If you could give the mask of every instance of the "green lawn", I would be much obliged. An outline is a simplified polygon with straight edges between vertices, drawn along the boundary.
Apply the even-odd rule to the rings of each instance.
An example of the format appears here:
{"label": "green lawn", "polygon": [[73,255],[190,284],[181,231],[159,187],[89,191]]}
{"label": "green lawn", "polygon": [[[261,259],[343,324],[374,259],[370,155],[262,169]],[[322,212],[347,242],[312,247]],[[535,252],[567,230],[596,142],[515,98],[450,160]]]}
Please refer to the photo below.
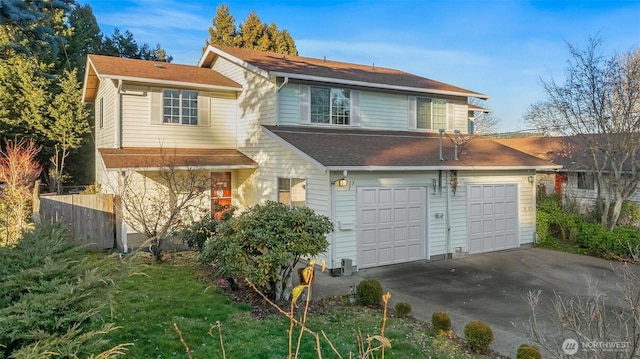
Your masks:
{"label": "green lawn", "polygon": [[[188,358],[174,326],[176,322],[194,358],[223,358],[217,327],[212,330],[213,337],[209,335],[210,329],[219,321],[222,326],[222,333],[226,358],[287,358],[289,321],[283,316],[274,315],[259,319],[252,315],[249,305],[232,302],[223,290],[198,279],[198,267],[187,265],[152,264],[144,267],[141,274],[133,276],[111,291],[109,311],[103,315],[105,321],[111,320],[122,328],[110,334],[111,345],[122,343],[133,343],[125,357],[132,358]],[[356,358],[358,353],[357,338],[359,331],[365,336],[378,334],[382,320],[382,310],[349,305],[345,299],[336,298],[321,311],[312,312],[307,322],[310,328],[319,333],[323,330],[344,358],[349,358],[350,351]],[[386,351],[384,358],[477,358],[468,355],[455,343],[437,337],[423,327],[410,321],[392,317],[387,320],[386,336],[392,340],[392,348]],[[305,334],[300,358],[317,358],[315,344],[310,335]],[[322,350],[323,358],[337,358],[327,343],[323,339]]]}

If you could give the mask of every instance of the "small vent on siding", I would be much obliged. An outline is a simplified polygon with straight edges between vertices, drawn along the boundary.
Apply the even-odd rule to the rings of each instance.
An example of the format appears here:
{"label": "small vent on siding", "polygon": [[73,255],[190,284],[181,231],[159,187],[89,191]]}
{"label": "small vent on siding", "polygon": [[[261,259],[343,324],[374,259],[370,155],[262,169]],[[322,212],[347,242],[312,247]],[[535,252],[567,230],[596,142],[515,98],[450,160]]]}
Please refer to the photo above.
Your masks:
{"label": "small vent on siding", "polygon": [[161,69],[165,69],[167,68],[163,65],[159,63],[155,63],[154,66],[155,67]]}

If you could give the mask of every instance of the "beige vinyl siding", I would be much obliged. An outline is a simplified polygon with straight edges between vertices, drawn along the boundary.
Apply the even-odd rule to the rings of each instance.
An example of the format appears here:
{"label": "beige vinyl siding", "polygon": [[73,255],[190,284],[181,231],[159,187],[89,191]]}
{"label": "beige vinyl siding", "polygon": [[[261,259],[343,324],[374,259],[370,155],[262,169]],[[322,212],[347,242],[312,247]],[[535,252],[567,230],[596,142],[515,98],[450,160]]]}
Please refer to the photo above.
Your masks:
{"label": "beige vinyl siding", "polygon": [[258,163],[258,169],[252,170],[238,170],[238,195],[244,200],[247,207],[269,200],[277,201],[277,177],[294,178],[305,178],[307,182],[306,191],[307,206],[313,209],[320,214],[329,216],[328,195],[329,178],[327,174],[319,170],[297,155],[265,135],[261,134],[253,139],[257,146],[253,148],[245,148],[243,152]]}
{"label": "beige vinyl siding", "polygon": [[[155,147],[159,146],[173,148],[236,148],[236,93],[222,91],[208,92],[210,101],[209,124],[205,125],[188,125],[152,123],[150,109],[152,92],[150,87],[127,85],[123,89],[131,94],[122,94],[123,138],[122,147]],[[198,119],[202,123],[207,123]]]}
{"label": "beige vinyl siding", "polygon": [[100,104],[100,99],[102,99],[103,121],[103,127],[99,128],[99,118],[96,118],[95,137],[96,144],[95,159],[95,181],[101,185],[103,191],[113,193],[108,189],[116,182],[114,177],[107,172],[100,154],[97,150],[99,148],[111,148],[115,147],[115,125],[117,118],[116,114],[117,88],[114,82],[109,80],[104,80],[100,82],[94,105],[98,111]]}

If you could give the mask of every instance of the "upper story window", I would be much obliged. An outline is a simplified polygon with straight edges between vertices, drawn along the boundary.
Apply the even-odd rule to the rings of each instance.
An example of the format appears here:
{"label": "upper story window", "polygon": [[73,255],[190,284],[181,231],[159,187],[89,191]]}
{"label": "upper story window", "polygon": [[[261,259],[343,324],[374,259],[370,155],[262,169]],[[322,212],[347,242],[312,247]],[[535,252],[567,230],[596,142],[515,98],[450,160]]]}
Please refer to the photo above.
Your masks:
{"label": "upper story window", "polygon": [[341,125],[357,126],[360,125],[360,118],[359,101],[360,91],[354,90],[336,88],[301,85],[299,87],[300,94],[299,99],[299,114],[301,123],[314,124]]}
{"label": "upper story window", "polygon": [[454,105],[446,100],[434,98],[409,96],[409,129],[441,130],[439,129],[450,130],[454,127],[453,122],[454,112]]}
{"label": "upper story window", "polygon": [[417,97],[417,128],[422,129],[447,129],[447,104],[445,100],[420,97]]}
{"label": "upper story window", "polygon": [[190,125],[198,125],[198,91],[178,90],[163,90],[163,123]]}
{"label": "upper story window", "polygon": [[348,90],[335,88],[311,87],[311,123],[320,123],[329,124],[350,125],[350,91]]}

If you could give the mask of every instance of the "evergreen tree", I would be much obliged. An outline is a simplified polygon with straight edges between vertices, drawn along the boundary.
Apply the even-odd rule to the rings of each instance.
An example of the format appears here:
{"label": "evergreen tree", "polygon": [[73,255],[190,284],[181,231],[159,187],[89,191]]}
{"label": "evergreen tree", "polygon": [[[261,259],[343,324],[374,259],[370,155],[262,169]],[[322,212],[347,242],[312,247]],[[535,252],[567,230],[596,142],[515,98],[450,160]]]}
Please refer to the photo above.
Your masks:
{"label": "evergreen tree", "polygon": [[66,37],[65,54],[65,68],[70,71],[74,69],[78,69],[78,76],[83,78],[87,55],[93,53],[98,53],[101,47],[103,41],[103,37],[90,5],[85,5],[79,5],[74,7],[69,14],[68,19],[68,23],[71,33]]}
{"label": "evergreen tree", "polygon": [[82,90],[80,84],[77,80],[77,70],[65,71],[58,84],[61,91],[54,97],[49,107],[50,123],[40,123],[39,130],[47,136],[54,144],[54,153],[51,159],[52,166],[49,172],[49,185],[51,189],[59,193],[62,193],[62,186],[65,180],[65,162],[71,151],[80,147],[90,130],[87,120],[90,114],[85,104],[82,103]]}
{"label": "evergreen tree", "polygon": [[244,48],[261,50],[265,51],[269,49],[268,47],[261,49],[259,45],[262,37],[267,36],[267,40],[268,42],[268,37],[265,24],[261,21],[257,14],[253,10],[248,15],[244,22],[240,24],[240,46]]}
{"label": "evergreen tree", "polygon": [[210,36],[210,40],[206,40],[205,48],[203,48],[203,52],[209,44],[214,44],[226,46],[237,46],[237,42],[238,34],[236,28],[234,17],[230,14],[228,5],[220,4],[216,10],[216,15],[212,20],[212,25],[208,30]]}
{"label": "evergreen tree", "polygon": [[234,17],[229,12],[229,6],[222,4],[216,10],[216,15],[212,21],[212,25],[209,29],[210,39],[206,41],[206,45],[203,51],[210,45],[215,45],[232,46],[244,48],[275,52],[283,54],[295,55],[299,54],[295,46],[295,42],[287,30],[280,31],[275,23],[270,23],[268,26],[260,20],[258,16],[254,11],[250,12],[244,22],[239,25],[240,29],[236,29]]}
{"label": "evergreen tree", "polygon": [[28,1],[20,0],[0,0],[0,26],[7,36],[7,40],[0,45],[0,58],[6,58],[13,55],[16,52],[30,55],[40,53],[44,50],[53,54],[57,53],[60,37],[56,35],[50,22],[53,12],[60,11],[68,11],[75,0],[58,0],[54,1],[42,0],[32,0]]}

